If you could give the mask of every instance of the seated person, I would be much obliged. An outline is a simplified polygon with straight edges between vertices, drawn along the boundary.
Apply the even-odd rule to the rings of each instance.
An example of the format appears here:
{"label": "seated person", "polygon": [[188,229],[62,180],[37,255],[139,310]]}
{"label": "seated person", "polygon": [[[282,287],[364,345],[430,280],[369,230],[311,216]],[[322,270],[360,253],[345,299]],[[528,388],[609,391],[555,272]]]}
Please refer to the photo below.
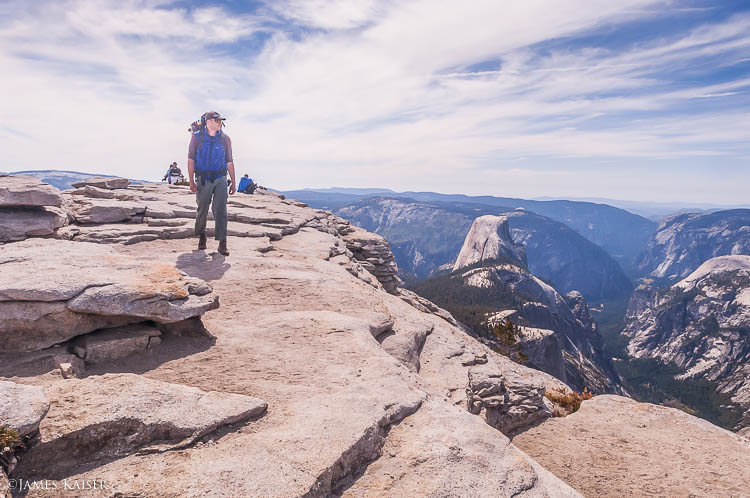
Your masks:
{"label": "seated person", "polygon": [[181,171],[176,162],[173,162],[170,166],[162,181],[168,181],[169,184],[173,184],[177,183],[182,175]]}
{"label": "seated person", "polygon": [[237,191],[248,194],[252,194],[257,186],[248,176],[246,173],[240,180]]}

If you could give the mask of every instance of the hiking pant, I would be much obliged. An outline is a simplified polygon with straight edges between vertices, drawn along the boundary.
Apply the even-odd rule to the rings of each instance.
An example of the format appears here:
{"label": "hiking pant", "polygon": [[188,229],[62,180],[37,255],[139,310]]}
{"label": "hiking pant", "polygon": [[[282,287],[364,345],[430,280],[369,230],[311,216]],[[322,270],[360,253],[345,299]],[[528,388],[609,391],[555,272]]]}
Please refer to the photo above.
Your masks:
{"label": "hiking pant", "polygon": [[219,176],[212,182],[198,177],[197,189],[198,188],[196,201],[198,206],[195,224],[195,232],[197,236],[205,232],[209,206],[211,205],[215,223],[215,240],[225,240],[227,235],[227,200],[228,196],[226,176]]}

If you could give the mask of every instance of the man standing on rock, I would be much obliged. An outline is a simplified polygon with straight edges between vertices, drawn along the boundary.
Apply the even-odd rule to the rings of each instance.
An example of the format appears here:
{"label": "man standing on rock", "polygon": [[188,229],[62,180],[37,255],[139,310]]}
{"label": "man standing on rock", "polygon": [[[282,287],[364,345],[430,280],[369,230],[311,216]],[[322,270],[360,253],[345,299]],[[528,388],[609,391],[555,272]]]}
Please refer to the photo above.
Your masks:
{"label": "man standing on rock", "polygon": [[188,158],[188,169],[191,192],[197,192],[197,212],[195,226],[195,231],[199,238],[198,249],[205,250],[207,239],[205,231],[209,205],[211,206],[215,222],[215,239],[219,241],[218,252],[228,257],[227,240],[227,172],[230,178],[229,194],[235,194],[235,173],[232,155],[231,139],[222,130],[224,118],[217,112],[210,111],[203,115],[200,128],[191,135]]}

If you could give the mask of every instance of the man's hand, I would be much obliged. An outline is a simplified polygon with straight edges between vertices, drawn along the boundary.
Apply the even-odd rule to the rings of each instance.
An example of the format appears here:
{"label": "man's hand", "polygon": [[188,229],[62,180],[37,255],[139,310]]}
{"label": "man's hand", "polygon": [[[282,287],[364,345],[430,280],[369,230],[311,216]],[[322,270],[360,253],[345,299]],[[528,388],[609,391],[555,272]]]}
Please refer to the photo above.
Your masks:
{"label": "man's hand", "polygon": [[190,189],[193,193],[197,192],[197,186],[192,180],[190,183]]}
{"label": "man's hand", "polygon": [[232,181],[230,186],[229,193],[231,195],[233,195],[236,191],[235,183]]}

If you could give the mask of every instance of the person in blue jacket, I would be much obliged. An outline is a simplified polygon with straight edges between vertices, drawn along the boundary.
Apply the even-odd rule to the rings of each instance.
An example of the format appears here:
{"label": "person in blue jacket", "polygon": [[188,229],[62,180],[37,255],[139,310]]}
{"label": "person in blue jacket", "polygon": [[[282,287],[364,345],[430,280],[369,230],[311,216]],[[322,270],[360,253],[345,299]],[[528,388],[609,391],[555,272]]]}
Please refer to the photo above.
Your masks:
{"label": "person in blue jacket", "polygon": [[246,173],[240,180],[237,191],[248,194],[252,194],[257,186],[254,183],[248,176]]}
{"label": "person in blue jacket", "polygon": [[196,215],[195,232],[199,237],[198,250],[205,250],[207,241],[206,224],[209,206],[212,210],[215,222],[215,238],[219,241],[218,252],[226,257],[230,254],[227,245],[227,181],[229,185],[229,194],[235,194],[235,171],[230,137],[222,131],[225,119],[217,112],[210,111],[203,115],[198,131],[192,132],[188,155],[188,172],[191,191],[196,193],[198,207]]}

